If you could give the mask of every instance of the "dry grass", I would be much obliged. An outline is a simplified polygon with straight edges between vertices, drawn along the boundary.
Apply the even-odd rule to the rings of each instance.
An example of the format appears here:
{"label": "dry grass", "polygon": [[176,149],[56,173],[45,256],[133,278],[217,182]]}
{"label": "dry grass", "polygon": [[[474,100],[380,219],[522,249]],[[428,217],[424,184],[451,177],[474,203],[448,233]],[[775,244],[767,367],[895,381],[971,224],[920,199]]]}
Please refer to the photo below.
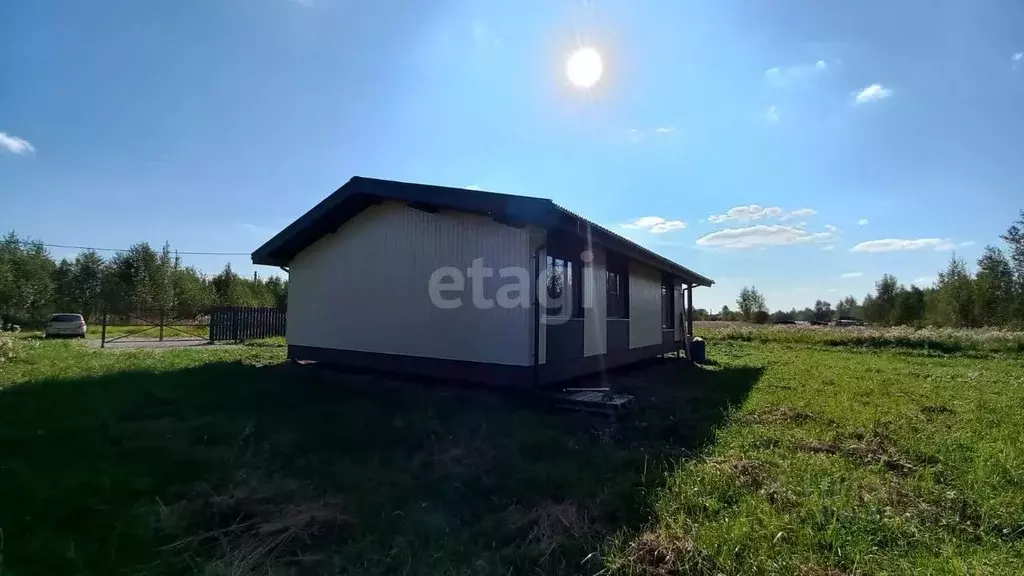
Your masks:
{"label": "dry grass", "polygon": [[158,530],[176,539],[163,549],[200,557],[212,558],[210,564],[215,574],[250,575],[258,565],[272,569],[292,563],[310,563],[301,553],[312,544],[329,539],[356,521],[347,510],[343,499],[335,495],[315,494],[308,485],[284,478],[267,479],[244,472],[239,472],[237,482],[221,493],[214,492],[209,486],[199,485],[191,496],[168,506],[161,503]]}

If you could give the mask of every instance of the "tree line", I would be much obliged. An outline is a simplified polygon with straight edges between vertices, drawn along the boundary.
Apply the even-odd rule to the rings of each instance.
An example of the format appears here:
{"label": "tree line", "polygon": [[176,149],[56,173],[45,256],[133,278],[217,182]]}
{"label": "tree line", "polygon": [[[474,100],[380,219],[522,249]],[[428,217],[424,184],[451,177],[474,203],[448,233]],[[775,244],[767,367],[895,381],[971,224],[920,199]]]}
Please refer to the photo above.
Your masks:
{"label": "tree line", "polygon": [[858,301],[854,295],[847,296],[835,304],[821,300],[802,310],[777,311],[769,313],[764,297],[755,287],[744,287],[739,296],[735,311],[724,305],[717,315],[703,310],[695,311],[695,318],[770,323],[793,321],[813,321],[828,322],[841,318],[851,318],[882,325],[974,327],[1024,327],[1024,209],[1017,219],[1001,237],[1006,247],[986,246],[976,263],[976,271],[972,273],[965,261],[954,253],[946,267],[931,286],[903,285],[894,275],[886,274],[875,283],[875,290]]}
{"label": "tree line", "polygon": [[253,278],[241,277],[227,264],[219,274],[208,276],[191,266],[184,266],[167,243],[158,251],[144,241],[105,259],[92,249],[81,252],[72,259],[54,260],[41,241],[20,238],[12,231],[0,240],[0,318],[3,324],[38,324],[55,312],[81,313],[90,321],[95,321],[106,311],[115,315],[144,314],[148,316],[159,310],[169,318],[194,318],[210,307],[222,305],[285,307],[288,282],[275,275],[265,279],[254,274]]}

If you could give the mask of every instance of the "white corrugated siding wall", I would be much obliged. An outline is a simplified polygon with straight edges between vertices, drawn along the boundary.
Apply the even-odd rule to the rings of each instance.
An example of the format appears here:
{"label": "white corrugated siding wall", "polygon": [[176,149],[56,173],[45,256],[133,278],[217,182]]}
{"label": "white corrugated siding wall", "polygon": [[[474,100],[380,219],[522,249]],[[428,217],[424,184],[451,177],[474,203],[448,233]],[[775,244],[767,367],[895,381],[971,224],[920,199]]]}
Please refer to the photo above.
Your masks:
{"label": "white corrugated siding wall", "polygon": [[606,254],[604,250],[595,246],[591,248],[593,259],[590,265],[584,267],[584,283],[583,287],[584,309],[584,356],[603,354],[607,352],[607,305]]}
{"label": "white corrugated siding wall", "polygon": [[287,339],[289,344],[360,351],[518,365],[532,365],[532,310],[528,307],[478,309],[473,305],[470,279],[466,275],[463,293],[446,293],[446,298],[462,297],[462,307],[443,310],[433,305],[428,288],[431,275],[438,268],[450,266],[460,269],[464,275],[475,258],[483,258],[483,265],[495,268],[495,278],[485,280],[486,296],[493,300],[497,287],[509,281],[498,278],[498,269],[516,265],[532,271],[529,233],[483,217],[443,212],[432,214],[389,202],[366,209],[333,234],[324,237],[299,254],[291,263],[289,277]]}
{"label": "white corrugated siding wall", "polygon": [[662,344],[661,300],[661,273],[654,269],[632,261],[629,264],[629,331],[629,348],[636,348]]}

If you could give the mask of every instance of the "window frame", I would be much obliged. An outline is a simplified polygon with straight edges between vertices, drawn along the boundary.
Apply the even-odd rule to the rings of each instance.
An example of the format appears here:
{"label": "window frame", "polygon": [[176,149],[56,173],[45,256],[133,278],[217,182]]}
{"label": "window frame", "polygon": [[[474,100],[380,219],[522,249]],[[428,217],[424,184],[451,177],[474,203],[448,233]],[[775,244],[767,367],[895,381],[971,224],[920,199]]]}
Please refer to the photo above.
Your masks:
{"label": "window frame", "polygon": [[663,277],[662,281],[661,300],[661,314],[662,330],[674,330],[676,327],[675,309],[676,305],[675,298],[675,286],[674,281],[670,278]]}
{"label": "window frame", "polygon": [[[549,253],[546,256],[546,283],[545,287],[547,299],[544,309],[546,316],[557,317],[582,318],[582,267],[580,262]],[[552,273],[558,263],[561,263],[563,282],[561,295],[557,298],[551,297],[550,288]],[[571,307],[569,314],[565,314],[565,289],[569,290],[569,303]],[[552,305],[551,300],[559,299],[561,303],[557,306]]]}
{"label": "window frame", "polygon": [[[623,260],[612,258],[610,254],[606,261],[605,280],[606,306],[605,313],[606,319],[629,319],[628,271],[628,267]],[[609,287],[611,278],[616,278],[617,291],[613,292]]]}

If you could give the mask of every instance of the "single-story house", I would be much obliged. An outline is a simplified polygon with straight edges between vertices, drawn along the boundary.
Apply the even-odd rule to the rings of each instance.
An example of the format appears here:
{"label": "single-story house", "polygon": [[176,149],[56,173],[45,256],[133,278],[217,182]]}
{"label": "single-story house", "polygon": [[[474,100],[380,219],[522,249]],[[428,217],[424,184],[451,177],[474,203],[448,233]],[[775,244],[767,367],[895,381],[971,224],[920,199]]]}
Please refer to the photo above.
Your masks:
{"label": "single-story house", "polygon": [[710,286],[714,282],[546,199],[473,190],[355,177],[252,253],[253,264],[281,267],[288,272],[287,331],[288,358],[333,363],[483,383],[534,386],[560,381],[683,349],[692,331],[692,291],[695,286]]}

